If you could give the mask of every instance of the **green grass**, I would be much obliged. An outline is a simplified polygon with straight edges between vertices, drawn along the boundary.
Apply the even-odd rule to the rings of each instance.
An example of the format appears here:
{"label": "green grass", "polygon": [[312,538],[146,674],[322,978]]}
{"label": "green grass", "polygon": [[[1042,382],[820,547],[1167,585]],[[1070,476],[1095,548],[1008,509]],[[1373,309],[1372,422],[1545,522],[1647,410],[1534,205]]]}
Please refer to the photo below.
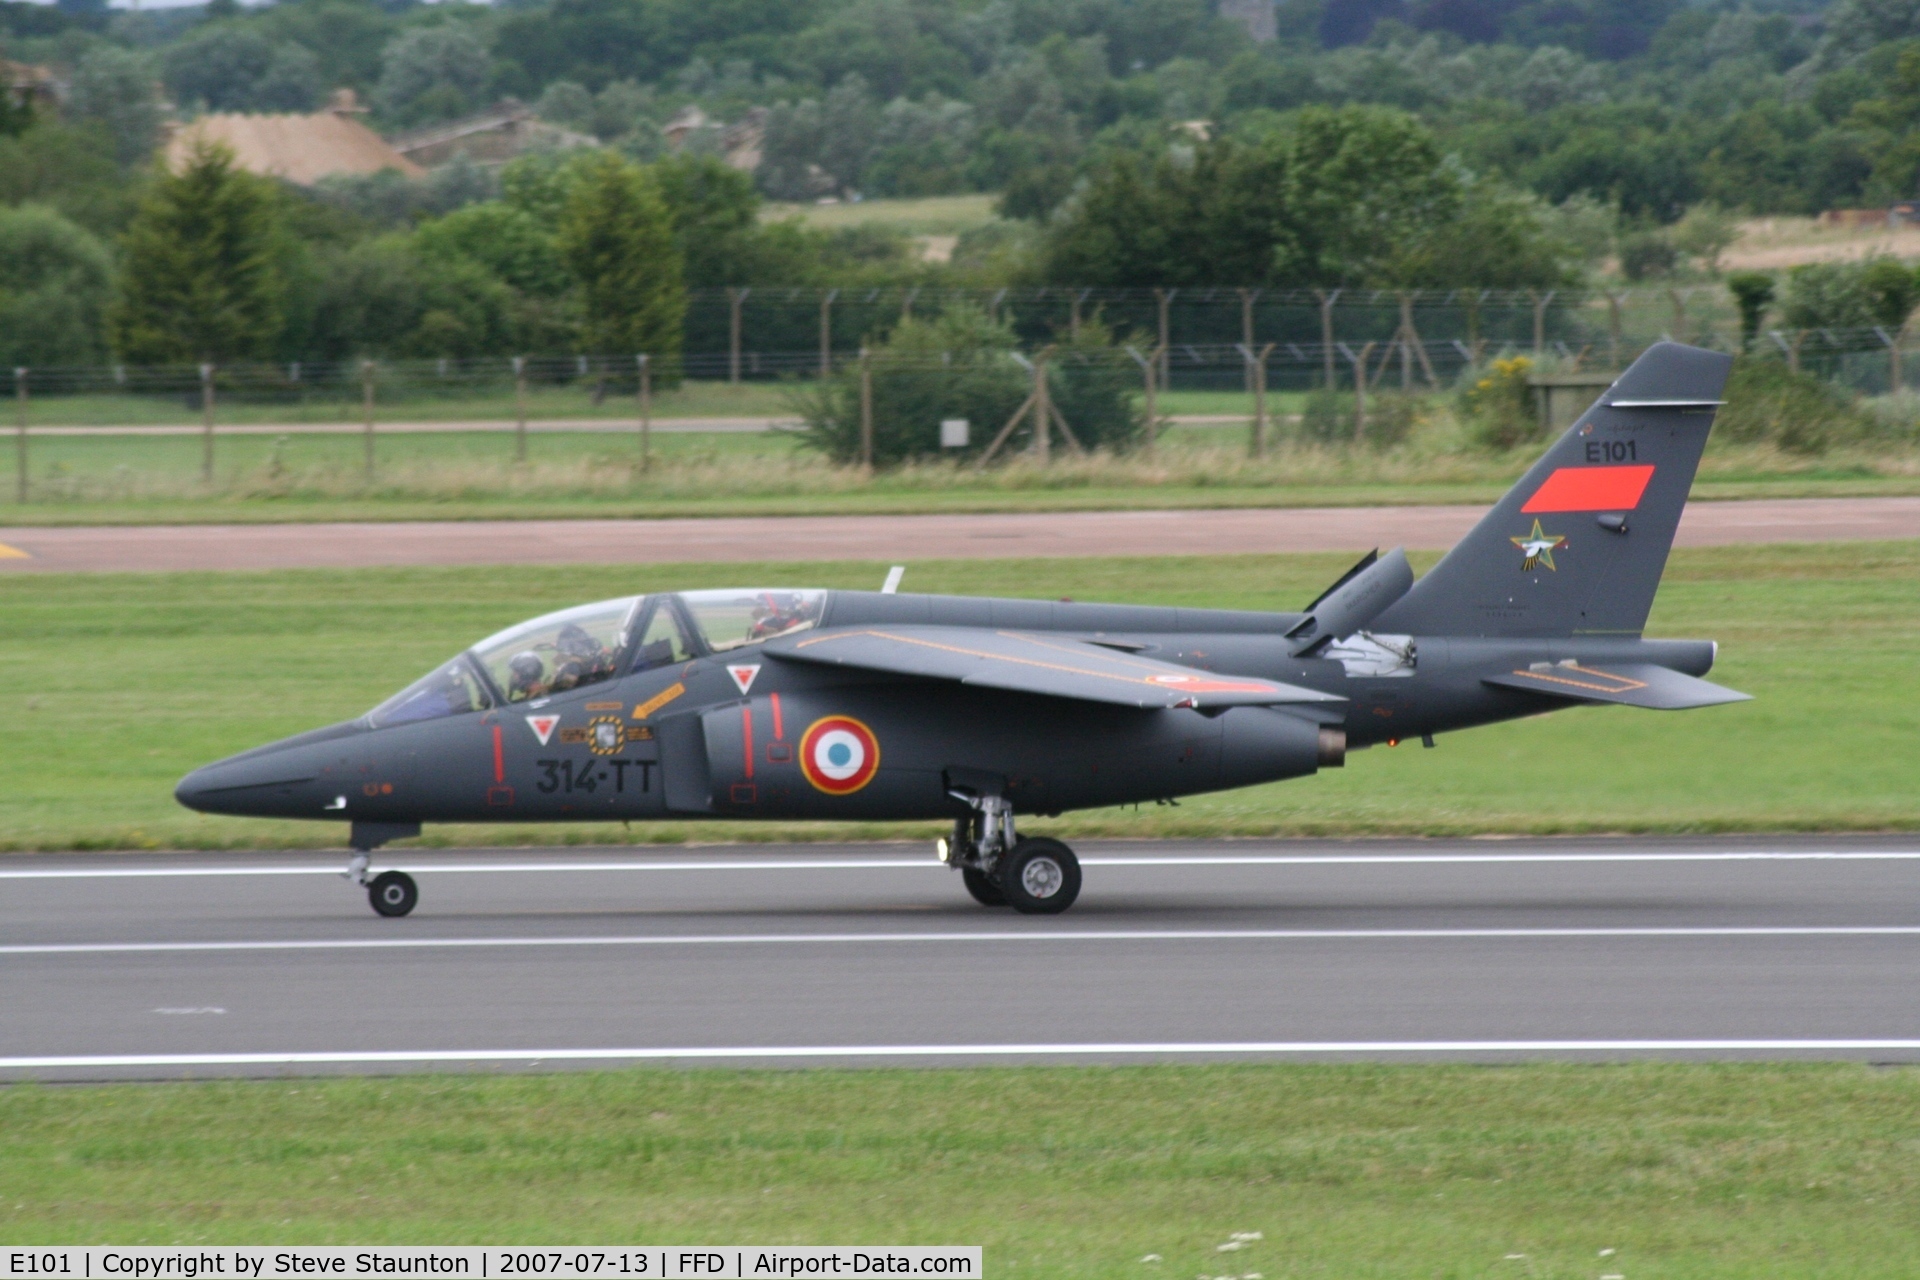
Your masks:
{"label": "green grass", "polygon": [[[937,460],[871,475],[830,463],[787,432],[655,432],[651,468],[642,470],[635,430],[531,432],[526,462],[517,462],[512,432],[420,432],[378,436],[375,477],[367,478],[359,434],[219,437],[212,484],[201,480],[202,442],[197,436],[48,436],[30,440],[28,502],[12,500],[11,460],[0,450],[0,526],[405,519],[495,519],[1206,508],[1492,502],[1535,458],[1535,448],[1495,454],[1462,446],[1439,426],[1399,448],[1384,451],[1283,441],[1264,459],[1249,458],[1243,427],[1173,426],[1152,455],[1057,457],[1045,468],[1022,455],[984,471]],[[1711,451],[1693,490],[1695,499],[1920,494],[1920,453],[1863,447],[1817,459],[1790,457],[1765,446],[1732,446]]]}
{"label": "green grass", "polygon": [[768,203],[761,206],[760,217],[763,222],[777,221],[796,216],[813,228],[828,230],[865,224],[880,224],[911,234],[956,234],[996,221],[993,193],[912,198],[867,199],[857,203],[816,204],[810,203]]}
{"label": "green grass", "polygon": [[[185,396],[104,394],[40,395],[30,401],[30,426],[201,425],[202,411]],[[513,423],[518,410],[510,381],[486,387],[444,394],[429,386],[400,391],[382,386],[376,396],[376,421]],[[787,416],[786,390],[778,383],[689,381],[678,388],[654,392],[651,411],[658,418]],[[365,415],[357,384],[334,394],[317,393],[298,404],[216,397],[216,424],[258,424],[361,423]],[[527,409],[529,419],[630,419],[637,413],[636,397],[626,392],[609,393],[596,405],[589,384],[529,387]],[[17,402],[0,406],[0,429],[10,429],[17,424]]]}
{"label": "green grass", "polygon": [[[1235,1066],[941,1071],[647,1071],[496,1078],[427,1078],[0,1089],[0,1238],[19,1243],[979,1243],[990,1275],[1184,1280],[1197,1276],[1494,1278],[1865,1278],[1911,1276],[1920,1248],[1920,1073],[1850,1065],[1649,1065],[1512,1067]],[[1237,1253],[1217,1251],[1235,1232],[1261,1235]]]}
{"label": "green grass", "polygon": [[[1177,807],[1092,811],[1037,825],[1061,834],[1107,836],[1896,829],[1920,828],[1912,749],[1920,739],[1919,542],[1693,549],[1675,554],[1650,622],[1650,635],[1713,638],[1723,643],[1716,679],[1757,696],[1753,703],[1677,714],[1589,708],[1441,737],[1438,750],[1375,748],[1318,777],[1187,800]],[[191,814],[172,803],[171,785],[190,768],[250,746],[359,714],[434,664],[499,627],[553,607],[642,590],[753,582],[876,587],[884,564],[471,568],[168,575],[22,575],[0,578],[0,667],[15,674],[0,702],[11,729],[0,749],[0,848],[338,846],[338,824],[273,823]],[[1297,609],[1351,562],[1345,555],[933,563],[910,567],[909,590]],[[932,837],[933,826],[671,825],[429,828],[435,843],[616,843],[634,840]]]}

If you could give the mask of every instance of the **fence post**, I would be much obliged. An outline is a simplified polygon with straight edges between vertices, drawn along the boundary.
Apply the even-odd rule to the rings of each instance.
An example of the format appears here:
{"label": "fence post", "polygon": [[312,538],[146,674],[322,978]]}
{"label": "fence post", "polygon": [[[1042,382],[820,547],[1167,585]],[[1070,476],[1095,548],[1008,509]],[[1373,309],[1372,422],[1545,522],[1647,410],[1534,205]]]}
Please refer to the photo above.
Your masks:
{"label": "fence post", "polygon": [[203,481],[212,483],[214,469],[214,390],[213,377],[215,366],[210,363],[202,363],[199,367],[202,395],[203,423]]}
{"label": "fence post", "polygon": [[636,358],[638,366],[638,386],[637,390],[641,446],[641,463],[643,472],[650,470],[650,428],[651,406],[650,381],[650,360],[648,354],[639,354]]}
{"label": "fence post", "polygon": [[820,358],[819,377],[824,380],[831,376],[831,307],[837,296],[839,290],[833,289],[825,292],[821,299],[819,330]]}
{"label": "fence post", "polygon": [[1051,408],[1046,367],[1051,348],[1039,352],[1034,361],[1034,447],[1037,460],[1043,468],[1050,463]]}
{"label": "fence post", "polygon": [[1356,444],[1363,442],[1366,417],[1367,361],[1378,342],[1369,341],[1356,355],[1350,348],[1341,347],[1353,363],[1356,396],[1354,440]]}
{"label": "fence post", "polygon": [[1255,458],[1265,458],[1268,448],[1267,381],[1267,363],[1277,343],[1270,343],[1261,349],[1256,360],[1250,365],[1255,401],[1255,414],[1253,426],[1252,453]]}
{"label": "fence post", "polygon": [[1624,295],[1609,290],[1606,295],[1609,309],[1609,349],[1610,369],[1620,370],[1620,353],[1622,322],[1621,317],[1621,305]]}
{"label": "fence post", "polygon": [[1320,303],[1322,337],[1324,389],[1330,391],[1337,390],[1337,370],[1335,360],[1336,347],[1333,335],[1333,325],[1332,310],[1342,290],[1335,289],[1330,292],[1323,290],[1315,290]]}
{"label": "fence post", "polygon": [[15,367],[14,372],[17,406],[16,441],[17,465],[17,500],[23,504],[27,501],[29,488],[28,465],[29,371],[26,367]]}
{"label": "fence post", "polygon": [[522,356],[514,356],[511,360],[515,381],[516,407],[516,462],[525,462],[527,457],[527,417],[525,368],[526,358]]}
{"label": "fence post", "polygon": [[362,360],[363,403],[364,417],[364,459],[366,480],[371,481],[375,474],[375,367],[372,359]]}
{"label": "fence post", "polygon": [[861,466],[868,474],[873,470],[874,435],[871,361],[867,349],[863,346],[859,352],[860,384],[859,425]]}
{"label": "fence post", "polygon": [[1557,291],[1548,291],[1543,295],[1535,291],[1529,290],[1529,297],[1533,302],[1533,352],[1536,362],[1544,352],[1544,321],[1547,308]]}
{"label": "fence post", "polygon": [[742,305],[751,290],[746,288],[729,288],[730,319],[729,384],[738,385],[741,379]]}
{"label": "fence post", "polygon": [[[1241,301],[1242,343],[1250,353],[1254,342],[1254,303],[1261,291],[1257,289],[1239,288],[1237,292]],[[1245,370],[1246,391],[1254,390],[1253,373],[1250,364]]]}
{"label": "fence post", "polygon": [[1171,300],[1178,290],[1166,290],[1157,288],[1152,291],[1157,302],[1158,324],[1158,357],[1160,361],[1159,380],[1163,387],[1168,384],[1170,375],[1170,320],[1169,311]]}

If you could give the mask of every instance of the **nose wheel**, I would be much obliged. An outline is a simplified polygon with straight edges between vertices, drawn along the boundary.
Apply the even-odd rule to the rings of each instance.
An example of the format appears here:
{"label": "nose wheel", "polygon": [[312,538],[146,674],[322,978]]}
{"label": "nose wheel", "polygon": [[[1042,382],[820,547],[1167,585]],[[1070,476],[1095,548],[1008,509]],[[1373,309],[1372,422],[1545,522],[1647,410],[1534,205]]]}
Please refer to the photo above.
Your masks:
{"label": "nose wheel", "polygon": [[368,885],[369,902],[378,914],[388,917],[403,917],[410,913],[418,903],[418,890],[414,880],[403,872],[387,871],[375,876]]}

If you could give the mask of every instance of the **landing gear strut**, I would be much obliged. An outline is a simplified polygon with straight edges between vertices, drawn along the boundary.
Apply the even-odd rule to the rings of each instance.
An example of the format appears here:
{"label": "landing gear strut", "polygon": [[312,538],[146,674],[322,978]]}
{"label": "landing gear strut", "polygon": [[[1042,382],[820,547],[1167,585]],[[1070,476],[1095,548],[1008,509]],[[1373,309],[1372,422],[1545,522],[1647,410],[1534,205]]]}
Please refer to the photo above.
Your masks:
{"label": "landing gear strut", "polygon": [[973,811],[956,819],[952,838],[939,842],[940,858],[961,871],[963,882],[971,896],[983,906],[1010,906],[1024,914],[1056,914],[1070,908],[1081,888],[1081,873],[1076,855],[1062,842],[1045,838],[1019,838],[1016,832],[1012,805],[1003,797],[953,789],[949,793]]}
{"label": "landing gear strut", "polygon": [[390,870],[368,879],[367,873],[371,851],[393,839],[415,837],[421,832],[419,823],[372,823],[354,822],[351,827],[350,844],[354,851],[344,876],[353,883],[367,888],[371,907],[379,914],[388,918],[408,915],[417,905],[419,896],[417,886],[412,878],[403,872]]}

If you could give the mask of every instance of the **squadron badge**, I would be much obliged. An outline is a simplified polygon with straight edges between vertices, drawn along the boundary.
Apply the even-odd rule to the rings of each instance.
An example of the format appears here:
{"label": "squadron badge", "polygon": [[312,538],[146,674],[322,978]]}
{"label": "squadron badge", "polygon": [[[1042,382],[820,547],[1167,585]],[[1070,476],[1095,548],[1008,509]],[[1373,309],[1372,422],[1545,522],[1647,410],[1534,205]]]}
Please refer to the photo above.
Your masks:
{"label": "squadron badge", "polygon": [[1522,572],[1531,572],[1542,565],[1549,571],[1557,571],[1553,555],[1553,551],[1567,548],[1567,539],[1563,536],[1544,533],[1540,520],[1535,518],[1530,534],[1511,537],[1511,542],[1523,552]]}

